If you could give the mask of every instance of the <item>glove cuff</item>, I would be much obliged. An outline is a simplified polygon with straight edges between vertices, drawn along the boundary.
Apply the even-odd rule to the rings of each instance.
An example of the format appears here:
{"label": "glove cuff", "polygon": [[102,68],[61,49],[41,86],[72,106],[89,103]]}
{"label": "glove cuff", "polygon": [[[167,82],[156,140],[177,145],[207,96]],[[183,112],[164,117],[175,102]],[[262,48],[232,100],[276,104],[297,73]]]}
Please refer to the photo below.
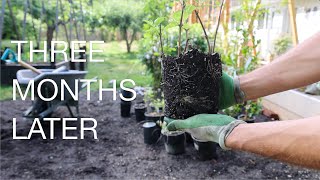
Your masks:
{"label": "glove cuff", "polygon": [[230,150],[231,148],[226,147],[225,142],[226,139],[233,130],[236,127],[240,124],[244,124],[247,122],[240,120],[236,120],[234,121],[233,121],[229,124],[224,127],[219,137],[219,144],[222,149],[226,150]]}
{"label": "glove cuff", "polygon": [[234,94],[235,100],[237,104],[240,104],[244,103],[244,102],[246,98],[246,97],[245,93],[241,90],[240,85],[240,80],[238,76],[237,76],[233,78],[234,84]]}

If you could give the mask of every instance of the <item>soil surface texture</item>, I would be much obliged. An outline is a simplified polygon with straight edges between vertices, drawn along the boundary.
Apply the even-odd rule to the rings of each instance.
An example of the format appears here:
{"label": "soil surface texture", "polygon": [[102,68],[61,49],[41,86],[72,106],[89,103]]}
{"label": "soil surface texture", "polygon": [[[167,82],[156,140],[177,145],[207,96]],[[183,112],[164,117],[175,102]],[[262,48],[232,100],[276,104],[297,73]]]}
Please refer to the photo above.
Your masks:
{"label": "soil surface texture", "polygon": [[[224,179],[299,179],[320,179],[320,171],[305,169],[247,153],[242,152],[217,150],[218,159],[209,161],[199,161],[192,144],[188,144],[185,154],[175,156],[166,154],[162,140],[157,145],[144,145],[143,140],[143,133],[142,124],[136,123],[134,114],[129,118],[120,118],[120,101],[112,101],[111,94],[106,94],[103,101],[97,101],[98,93],[93,93],[91,101],[82,101],[80,107],[81,116],[95,118],[98,122],[97,130],[98,140],[94,140],[91,133],[85,134],[85,139],[71,140],[63,140],[61,133],[61,124],[55,124],[55,130],[56,140],[43,140],[39,134],[34,136],[29,140],[12,140],[12,118],[17,117],[17,135],[27,135],[33,120],[22,118],[22,112],[31,105],[31,101],[0,101],[1,125],[1,179],[33,179],[37,178],[68,179],[90,178],[99,179],[198,179],[202,178],[211,179],[215,178]],[[65,107],[61,107],[54,113],[52,117],[70,117]],[[49,125],[43,125],[48,136]],[[69,135],[80,135],[77,133],[70,133]],[[85,99],[83,93],[81,99]]]}
{"label": "soil surface texture", "polygon": [[162,85],[165,101],[165,116],[176,119],[185,119],[194,115],[204,113],[216,114],[218,111],[219,85],[220,79],[222,75],[222,70],[220,57],[217,53],[210,55],[200,52],[196,48],[188,51],[185,55],[178,57],[180,58],[168,57],[163,59],[163,74]]}

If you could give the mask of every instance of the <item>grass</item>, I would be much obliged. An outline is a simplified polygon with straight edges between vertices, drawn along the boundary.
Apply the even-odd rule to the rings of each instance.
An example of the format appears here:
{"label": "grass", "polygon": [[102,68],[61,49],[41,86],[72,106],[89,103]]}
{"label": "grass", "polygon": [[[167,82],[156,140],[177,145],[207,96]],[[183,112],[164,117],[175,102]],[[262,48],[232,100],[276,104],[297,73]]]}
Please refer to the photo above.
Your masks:
{"label": "grass", "polygon": [[[120,81],[126,79],[130,79],[134,80],[137,86],[150,86],[152,82],[152,79],[150,75],[146,74],[146,70],[145,67],[137,57],[137,45],[133,43],[132,53],[126,53],[126,47],[124,42],[109,42],[111,43],[99,44],[94,45],[93,49],[100,49],[104,51],[101,53],[93,53],[93,59],[104,59],[104,62],[88,62],[88,73],[85,79],[90,79],[97,76],[98,78],[103,80],[103,87],[110,87],[109,82],[111,80],[117,80],[117,88],[119,88]],[[0,86],[0,100],[12,99],[12,86]],[[91,88],[93,90],[98,90],[98,83],[92,83]],[[127,84],[125,85],[128,87],[131,85]]]}
{"label": "grass", "polygon": [[[104,59],[104,63],[93,62],[89,63],[89,73],[87,76],[88,79],[92,78],[96,76],[104,81],[103,82],[105,88],[108,82],[113,79],[117,81],[117,87],[119,87],[120,81],[126,79],[130,79],[134,80],[137,86],[149,86],[152,82],[151,76],[146,74],[145,66],[141,64],[141,61],[137,57],[137,48],[134,44],[132,53],[126,53],[126,47],[124,42],[119,43],[117,42],[112,42],[108,43],[100,45],[99,44],[97,48],[104,50],[104,53],[100,53],[93,54],[93,59]],[[96,83],[91,86],[95,89],[98,89],[98,84]]]}
{"label": "grass", "polygon": [[0,100],[12,99],[12,89],[14,89],[10,86],[0,86]]}

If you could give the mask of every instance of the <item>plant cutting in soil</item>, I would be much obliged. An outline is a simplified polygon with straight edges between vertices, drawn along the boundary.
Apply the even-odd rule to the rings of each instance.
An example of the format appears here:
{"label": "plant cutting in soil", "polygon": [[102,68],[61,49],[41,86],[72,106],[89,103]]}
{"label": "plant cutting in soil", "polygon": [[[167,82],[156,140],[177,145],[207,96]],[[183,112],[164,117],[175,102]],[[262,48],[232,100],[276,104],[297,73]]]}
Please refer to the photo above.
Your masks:
{"label": "plant cutting in soil", "polygon": [[[144,114],[147,121],[151,121],[156,122],[159,120],[162,121],[164,118],[163,108],[164,104],[163,97],[162,99],[161,94],[160,92],[160,96],[158,92],[148,89],[145,95],[145,100],[147,108],[147,112]],[[161,97],[158,97],[159,96]]]}
{"label": "plant cutting in soil", "polygon": [[[182,5],[181,16],[179,26],[179,30],[178,53],[177,57],[164,56],[162,62],[162,77],[163,75],[162,84],[165,101],[165,109],[164,113],[166,117],[177,119],[185,119],[194,115],[203,113],[214,114],[218,113],[219,82],[222,75],[222,71],[220,55],[214,51],[215,45],[215,40],[213,46],[211,49],[208,37],[197,11],[194,7],[186,8],[186,5],[184,1],[182,1]],[[188,39],[184,51],[181,51],[181,33],[183,26],[188,27],[185,23],[184,13],[187,8],[189,13],[194,10],[201,25],[205,35],[206,40],[208,44],[208,53],[204,53],[192,48],[187,51],[188,47]],[[160,36],[160,41],[162,45],[161,34]],[[219,26],[219,22],[218,20],[217,30]],[[186,36],[188,36],[187,29],[186,30]],[[216,39],[217,33],[216,29],[215,39]],[[223,3],[221,5],[222,8]]]}
{"label": "plant cutting in soil", "polygon": [[148,121],[152,121],[157,122],[159,120],[163,121],[162,120],[164,119],[164,115],[163,113],[155,112],[146,112],[145,115],[146,120]]}
{"label": "plant cutting in soil", "polygon": [[[212,114],[216,114],[218,111],[219,85],[222,74],[222,68],[220,56],[215,50],[215,44],[221,12],[222,12],[223,0],[221,4],[219,18],[217,24],[213,46],[211,48],[207,34],[197,10],[189,7],[187,12],[195,11],[195,13],[202,27],[208,46],[208,52],[206,53],[201,52],[197,49],[192,48],[188,51],[188,27],[185,23],[184,16],[186,5],[184,1],[182,1],[182,7],[179,25],[178,52],[177,57],[173,57],[169,56],[163,57],[162,64],[162,85],[164,93],[165,103],[165,109],[164,113],[166,117],[177,119],[185,119],[194,115],[203,113]],[[176,134],[176,132],[170,135],[164,131],[166,150],[169,153],[175,154],[175,150],[182,151],[178,153],[184,152],[185,143],[186,139],[185,133]],[[216,157],[216,144],[211,142],[202,142],[194,141],[195,147],[201,160],[209,160]],[[181,32],[183,28],[186,32],[186,44],[184,49],[181,53]],[[160,42],[162,45],[161,32],[161,24],[160,27]],[[171,149],[173,145],[177,149]]]}

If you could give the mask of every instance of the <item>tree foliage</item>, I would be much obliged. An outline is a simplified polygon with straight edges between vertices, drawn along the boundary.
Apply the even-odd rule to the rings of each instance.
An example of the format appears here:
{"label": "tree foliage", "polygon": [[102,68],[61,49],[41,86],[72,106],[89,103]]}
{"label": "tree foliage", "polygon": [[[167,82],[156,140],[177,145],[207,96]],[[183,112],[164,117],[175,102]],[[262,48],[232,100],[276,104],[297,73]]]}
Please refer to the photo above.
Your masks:
{"label": "tree foliage", "polygon": [[123,39],[126,41],[127,51],[129,54],[131,51],[131,46],[133,42],[136,37],[137,33],[141,31],[141,26],[142,28],[144,14],[143,11],[143,4],[139,1],[134,1],[132,0],[125,3],[118,4],[120,3],[117,1],[108,1],[107,4],[108,4],[102,15],[103,19],[103,24],[109,27],[114,29],[119,30],[120,33]]}
{"label": "tree foliage", "polygon": [[[26,20],[26,26],[24,31],[23,26],[25,7],[26,0],[9,0],[10,4],[6,3],[4,18],[3,35],[2,33],[3,39],[17,39],[21,38],[22,33],[25,32],[26,40],[37,40],[39,33],[40,26],[46,34],[46,39],[49,45],[56,31],[56,27],[60,25],[65,26],[72,26],[76,27],[76,24],[73,22],[78,22],[77,26],[81,26],[85,29],[88,25],[90,21],[92,13],[91,13],[85,9],[90,9],[89,7],[90,5],[88,0],[58,0],[58,17],[56,20],[56,9],[57,7],[56,0],[47,1],[43,0],[43,6],[42,4],[42,0],[28,0],[28,4]],[[11,7],[15,21],[14,22],[9,10]],[[83,7],[81,12],[80,6],[80,2]],[[16,26],[17,33],[13,33],[15,29]],[[64,30],[68,30],[66,27]],[[82,21],[85,25],[83,26]],[[62,31],[63,29],[58,30]]]}

